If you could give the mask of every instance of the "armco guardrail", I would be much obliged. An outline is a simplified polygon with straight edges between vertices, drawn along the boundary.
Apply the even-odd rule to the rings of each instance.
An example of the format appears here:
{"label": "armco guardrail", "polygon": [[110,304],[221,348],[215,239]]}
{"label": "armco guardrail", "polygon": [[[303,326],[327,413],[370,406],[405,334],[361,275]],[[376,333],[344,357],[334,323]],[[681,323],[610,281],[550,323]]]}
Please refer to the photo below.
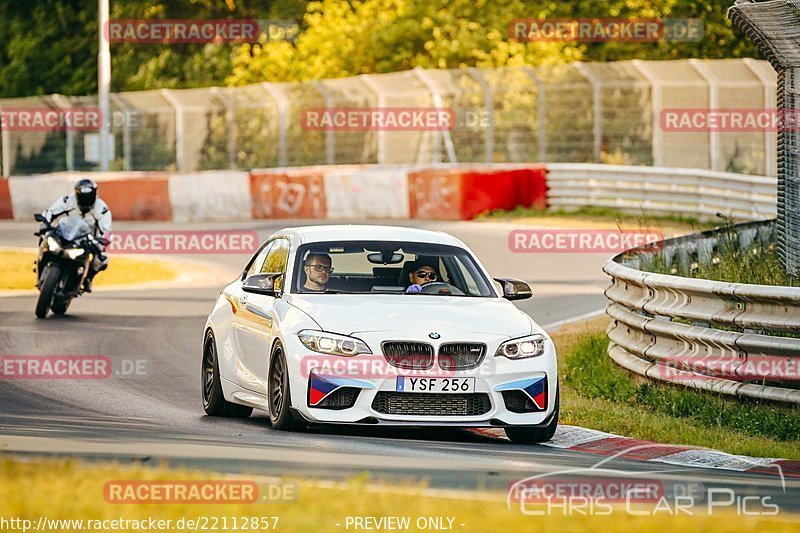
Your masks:
{"label": "armco guardrail", "polygon": [[628,210],[644,211],[650,214],[679,214],[695,216],[699,218],[715,217],[718,212],[723,212],[737,219],[746,220],[755,220],[776,217],[777,178],[692,169],[565,163],[548,163],[548,203],[553,208],[571,209],[586,206],[597,206]]}
{"label": "armco guardrail", "polygon": [[605,264],[604,270],[612,279],[612,285],[605,291],[609,301],[607,312],[613,321],[608,330],[610,358],[627,369],[649,378],[737,396],[795,403],[800,403],[800,389],[783,388],[784,383],[800,381],[800,338],[776,336],[775,332],[800,333],[800,288],[729,283],[639,271],[638,266],[658,253],[665,254],[669,263],[679,254],[679,261],[698,263],[711,260],[722,239],[736,238],[741,246],[749,246],[754,240],[764,244],[774,237],[774,220],[735,226],[736,235],[725,234],[725,230],[716,230],[665,241],[660,251],[644,247],[621,254]]}

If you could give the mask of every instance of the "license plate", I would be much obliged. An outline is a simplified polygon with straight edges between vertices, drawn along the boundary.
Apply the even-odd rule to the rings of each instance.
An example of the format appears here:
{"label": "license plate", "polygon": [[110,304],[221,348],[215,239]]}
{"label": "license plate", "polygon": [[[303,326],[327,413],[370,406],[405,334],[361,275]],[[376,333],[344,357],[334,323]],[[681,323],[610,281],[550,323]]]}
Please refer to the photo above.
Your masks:
{"label": "license plate", "polygon": [[398,376],[396,380],[396,392],[419,392],[442,393],[472,393],[475,389],[475,377],[459,378],[438,378],[408,377]]}

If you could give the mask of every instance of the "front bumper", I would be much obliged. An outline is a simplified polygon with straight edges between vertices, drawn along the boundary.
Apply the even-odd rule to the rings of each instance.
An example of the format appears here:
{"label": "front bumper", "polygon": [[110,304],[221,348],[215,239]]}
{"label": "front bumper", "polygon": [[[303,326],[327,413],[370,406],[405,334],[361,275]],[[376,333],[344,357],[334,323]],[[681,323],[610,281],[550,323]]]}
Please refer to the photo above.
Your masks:
{"label": "front bumper", "polygon": [[[332,375],[321,369],[308,370],[302,356],[289,356],[293,408],[295,416],[309,423],[343,424],[395,425],[429,427],[435,426],[472,427],[545,426],[551,422],[555,412],[557,389],[557,370],[556,355],[552,342],[547,341],[545,352],[541,356],[520,360],[513,360],[493,355],[503,338],[483,339],[479,341],[487,343],[487,355],[479,367],[470,370],[448,371],[445,376],[454,378],[475,377],[475,388],[473,394],[485,395],[488,399],[488,409],[473,415],[455,415],[437,414],[435,408],[426,410],[426,414],[391,414],[376,410],[375,401],[378,394],[413,395],[421,393],[396,392],[396,376],[411,377],[415,376],[432,377],[428,372],[396,368],[385,365],[388,371],[379,376],[338,372]],[[528,391],[534,396],[541,410],[534,412],[515,412],[507,405],[504,391],[524,389],[529,384]],[[351,406],[332,408],[318,407],[321,398],[336,391],[337,387],[357,389],[357,396]],[[334,383],[321,392],[310,387],[315,377]],[[443,402],[452,401],[447,392],[428,396],[440,396]],[[301,345],[294,354],[308,354]]]}

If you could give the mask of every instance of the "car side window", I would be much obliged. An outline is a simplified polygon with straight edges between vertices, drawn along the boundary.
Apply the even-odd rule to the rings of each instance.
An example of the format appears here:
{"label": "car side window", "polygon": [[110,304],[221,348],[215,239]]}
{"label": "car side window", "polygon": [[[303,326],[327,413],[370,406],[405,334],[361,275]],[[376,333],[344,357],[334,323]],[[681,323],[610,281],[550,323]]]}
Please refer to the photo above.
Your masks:
{"label": "car side window", "polygon": [[253,261],[247,271],[245,277],[244,275],[243,280],[245,280],[254,274],[259,273],[264,271],[262,269],[266,258],[271,250],[275,245],[276,241],[273,241],[266,246],[265,246]]}
{"label": "car side window", "polygon": [[285,239],[280,238],[273,241],[271,246],[260,269],[259,273],[277,273],[284,274],[275,280],[274,284],[275,290],[283,290],[283,284],[288,261],[289,251],[289,242]]}

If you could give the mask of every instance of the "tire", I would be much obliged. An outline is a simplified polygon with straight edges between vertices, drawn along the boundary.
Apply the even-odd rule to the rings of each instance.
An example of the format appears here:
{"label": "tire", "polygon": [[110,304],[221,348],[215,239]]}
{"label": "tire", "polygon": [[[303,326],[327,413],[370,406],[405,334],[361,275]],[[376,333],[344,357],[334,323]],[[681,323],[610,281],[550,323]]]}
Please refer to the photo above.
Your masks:
{"label": "tire", "polygon": [[72,300],[73,299],[66,299],[68,300],[57,302],[59,303],[55,303],[51,306],[52,312],[56,315],[61,315],[65,314]]}
{"label": "tire", "polygon": [[220,377],[216,345],[213,334],[209,331],[206,335],[203,347],[203,355],[201,373],[201,382],[203,406],[206,413],[211,416],[215,416],[235,418],[249,418],[254,408],[229,402],[224,397]]}
{"label": "tire", "polygon": [[62,273],[61,267],[58,264],[50,263],[45,268],[38,298],[35,310],[36,317],[41,319],[46,317],[52,303],[56,289]]}
{"label": "tire", "polygon": [[269,407],[269,415],[272,426],[277,430],[290,431],[299,429],[299,425],[291,415],[291,398],[288,368],[284,354],[282,345],[279,343],[274,346],[270,362],[267,385],[267,399]]}
{"label": "tire", "polygon": [[548,442],[554,436],[558,423],[560,405],[559,396],[559,392],[557,389],[556,398],[556,403],[553,417],[550,423],[546,426],[537,428],[535,427],[508,427],[504,428],[506,435],[513,443],[520,444],[532,444]]}

